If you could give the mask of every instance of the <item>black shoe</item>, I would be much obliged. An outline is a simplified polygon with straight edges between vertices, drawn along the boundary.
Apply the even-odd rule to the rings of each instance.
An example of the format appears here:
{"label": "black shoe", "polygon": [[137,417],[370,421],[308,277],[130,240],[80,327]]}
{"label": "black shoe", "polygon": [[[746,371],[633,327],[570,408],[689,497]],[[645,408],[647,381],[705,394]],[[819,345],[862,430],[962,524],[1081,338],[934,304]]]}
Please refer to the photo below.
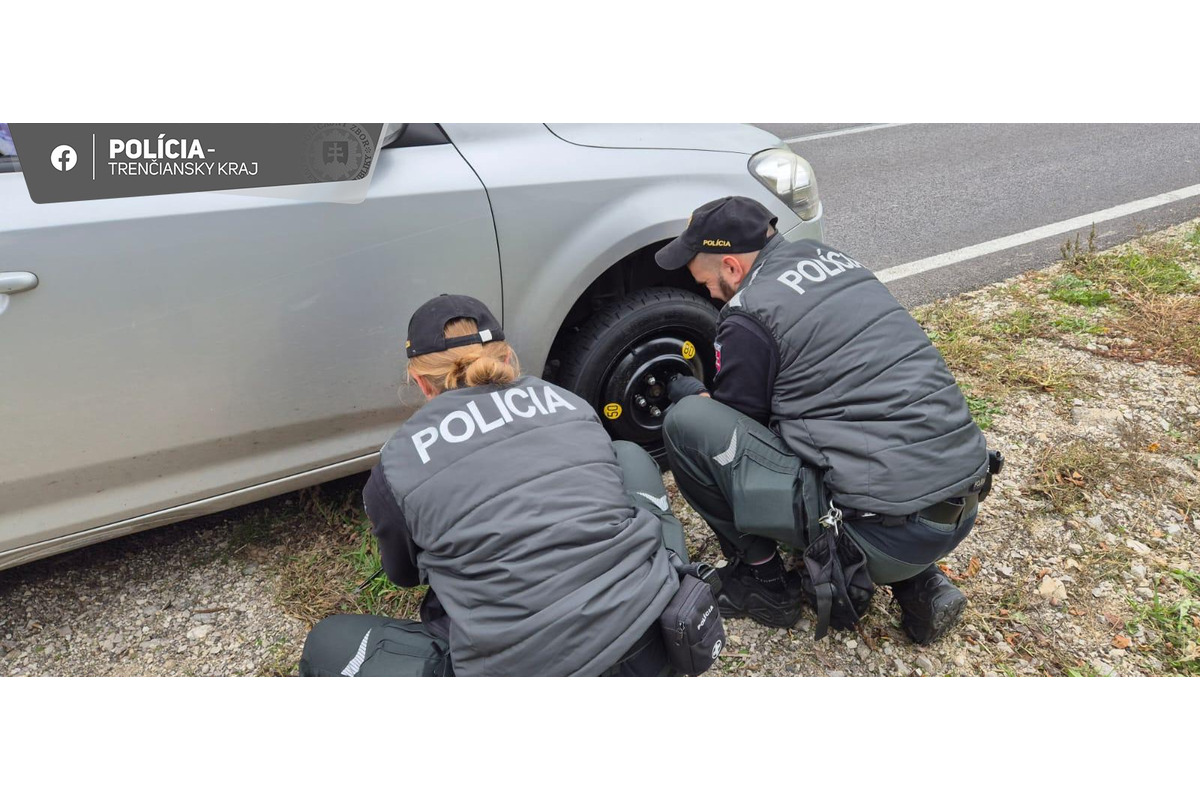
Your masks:
{"label": "black shoe", "polygon": [[892,592],[902,611],[902,627],[914,643],[928,644],[941,637],[955,625],[967,604],[966,598],[960,590],[950,582],[937,565],[932,565],[910,579],[891,584]]}
{"label": "black shoe", "polygon": [[790,628],[797,622],[802,612],[804,599],[799,577],[793,573],[780,570],[774,578],[764,581],[754,573],[755,568],[737,560],[731,565],[719,571],[723,586],[718,594],[718,606],[723,619],[747,617],[765,626],[771,627]]}

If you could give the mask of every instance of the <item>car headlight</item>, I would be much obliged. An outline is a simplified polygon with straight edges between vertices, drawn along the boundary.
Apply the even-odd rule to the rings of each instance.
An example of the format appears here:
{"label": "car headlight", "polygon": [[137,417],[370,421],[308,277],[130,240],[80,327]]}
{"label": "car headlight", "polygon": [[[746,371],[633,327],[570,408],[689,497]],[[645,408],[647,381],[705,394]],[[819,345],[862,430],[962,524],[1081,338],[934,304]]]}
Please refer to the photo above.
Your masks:
{"label": "car headlight", "polygon": [[804,221],[812,220],[821,212],[815,175],[808,161],[789,150],[780,148],[766,150],[753,155],[749,162],[749,172],[787,205]]}

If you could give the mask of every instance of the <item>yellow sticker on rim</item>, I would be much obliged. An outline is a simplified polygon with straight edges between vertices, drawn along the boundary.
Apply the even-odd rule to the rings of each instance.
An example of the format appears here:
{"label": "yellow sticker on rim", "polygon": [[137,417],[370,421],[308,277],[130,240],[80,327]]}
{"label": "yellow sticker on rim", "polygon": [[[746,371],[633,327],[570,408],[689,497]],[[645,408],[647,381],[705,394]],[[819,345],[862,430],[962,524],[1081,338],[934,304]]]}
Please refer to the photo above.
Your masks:
{"label": "yellow sticker on rim", "polygon": [[617,403],[611,403],[604,406],[603,411],[606,418],[614,420],[620,417],[622,413],[622,406]]}
{"label": "yellow sticker on rim", "polygon": [[685,341],[682,348],[682,354],[685,359],[692,359],[696,353],[696,347],[689,341]]}

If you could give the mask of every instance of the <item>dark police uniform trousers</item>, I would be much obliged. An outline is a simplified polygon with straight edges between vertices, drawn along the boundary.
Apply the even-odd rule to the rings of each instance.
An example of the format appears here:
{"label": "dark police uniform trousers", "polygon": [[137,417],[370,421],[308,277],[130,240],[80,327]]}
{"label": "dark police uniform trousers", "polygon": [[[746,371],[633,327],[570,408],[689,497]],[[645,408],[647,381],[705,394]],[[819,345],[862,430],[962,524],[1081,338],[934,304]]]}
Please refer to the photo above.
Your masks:
{"label": "dark police uniform trousers", "polygon": [[[320,621],[311,631],[305,643],[300,663],[300,675],[305,676],[417,676],[448,677],[454,675],[445,630],[432,630],[421,622],[366,615],[337,615]],[[670,510],[660,471],[651,457],[641,448],[629,442],[618,441],[613,444],[627,494],[632,503],[653,513],[660,520],[664,545],[687,563],[688,559],[682,526]],[[661,634],[656,621],[646,632],[605,675],[642,677],[670,674]]]}
{"label": "dark police uniform trousers", "polygon": [[[709,397],[684,397],[667,414],[664,426],[664,439],[671,467],[681,494],[715,531],[726,557],[756,562],[770,557],[779,542],[801,550],[807,545],[803,515],[799,505],[801,462],[780,437],[759,422]],[[890,584],[913,576],[953,550],[969,533],[976,519],[977,503],[976,497],[952,498],[963,505],[963,512],[955,524],[924,519],[919,513],[910,515],[899,524],[885,525],[880,517],[865,517],[843,522],[844,530],[865,553],[870,574],[875,584]]]}

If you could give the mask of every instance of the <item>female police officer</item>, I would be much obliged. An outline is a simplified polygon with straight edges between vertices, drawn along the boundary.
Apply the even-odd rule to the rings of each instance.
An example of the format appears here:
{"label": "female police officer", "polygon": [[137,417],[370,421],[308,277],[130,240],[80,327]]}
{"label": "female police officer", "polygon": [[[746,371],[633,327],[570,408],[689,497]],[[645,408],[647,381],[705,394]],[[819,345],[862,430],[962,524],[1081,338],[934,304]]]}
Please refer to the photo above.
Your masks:
{"label": "female police officer", "polygon": [[612,443],[590,406],[573,394],[532,376],[519,377],[519,365],[495,318],[478,299],[444,294],[422,305],[409,322],[409,372],[429,401],[387,442],[363,492],[387,577],[400,586],[430,585],[420,610],[421,623],[361,615],[332,616],[315,626],[305,645],[300,671],[306,675],[645,675],[661,673],[667,665],[657,621],[679,584],[663,541],[683,555],[682,529],[668,510],[660,473],[644,450],[625,442]]}

